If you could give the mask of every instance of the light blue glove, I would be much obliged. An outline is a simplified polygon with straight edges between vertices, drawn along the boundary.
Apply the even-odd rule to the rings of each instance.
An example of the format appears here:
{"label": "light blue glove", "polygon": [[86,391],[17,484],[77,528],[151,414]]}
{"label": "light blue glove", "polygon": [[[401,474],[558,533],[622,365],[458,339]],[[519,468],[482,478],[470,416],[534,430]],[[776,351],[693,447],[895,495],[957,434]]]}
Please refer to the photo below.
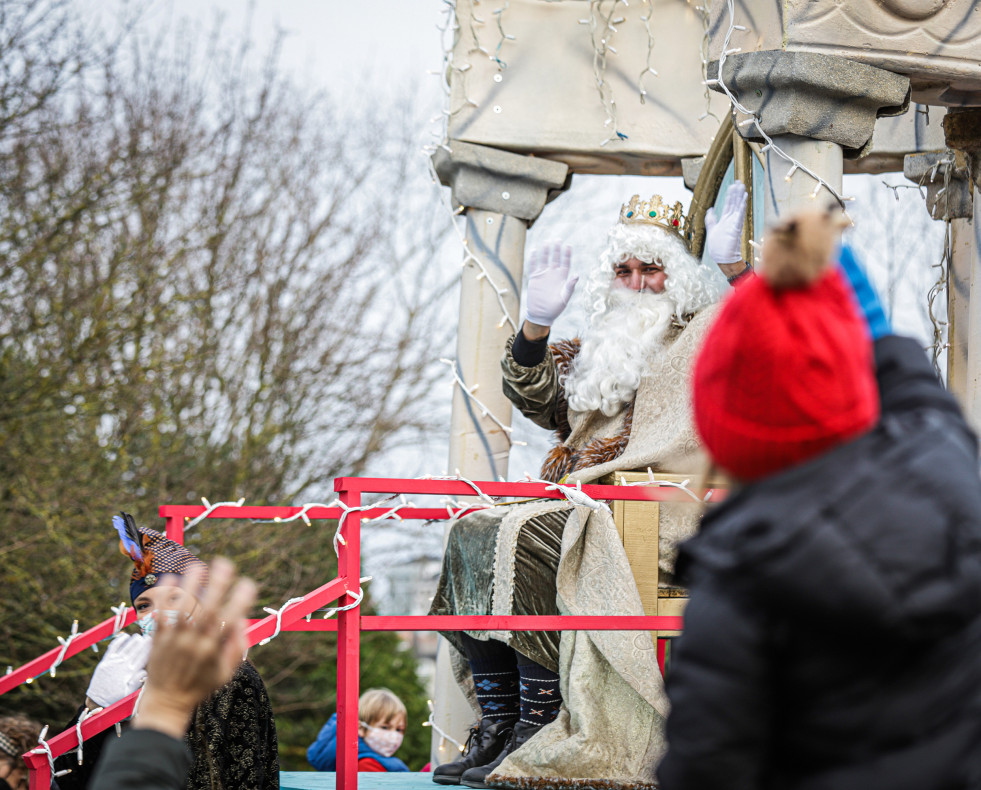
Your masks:
{"label": "light blue glove", "polygon": [[892,333],[892,329],[878,296],[861,265],[848,245],[844,244],[840,248],[839,259],[840,265],[855,294],[858,305],[866,319],[873,341]]}

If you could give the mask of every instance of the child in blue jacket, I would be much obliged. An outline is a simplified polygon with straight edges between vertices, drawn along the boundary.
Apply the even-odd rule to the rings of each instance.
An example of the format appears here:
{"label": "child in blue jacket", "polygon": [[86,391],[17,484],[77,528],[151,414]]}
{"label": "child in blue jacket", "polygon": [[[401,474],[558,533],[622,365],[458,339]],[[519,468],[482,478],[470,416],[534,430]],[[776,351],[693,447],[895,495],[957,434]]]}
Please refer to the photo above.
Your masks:
{"label": "child in blue jacket", "polygon": [[[402,743],[407,721],[407,712],[404,704],[392,691],[382,688],[365,690],[359,700],[358,772],[405,772],[409,770],[405,763],[393,755]],[[337,716],[335,712],[322,728],[316,740],[307,750],[308,761],[318,771],[336,771],[337,725]]]}

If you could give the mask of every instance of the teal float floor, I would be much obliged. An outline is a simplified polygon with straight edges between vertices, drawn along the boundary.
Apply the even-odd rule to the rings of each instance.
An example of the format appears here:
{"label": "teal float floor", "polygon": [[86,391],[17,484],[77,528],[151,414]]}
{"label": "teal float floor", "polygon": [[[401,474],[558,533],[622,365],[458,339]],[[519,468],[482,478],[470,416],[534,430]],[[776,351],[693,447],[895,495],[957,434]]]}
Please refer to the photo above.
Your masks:
{"label": "teal float floor", "polygon": [[[432,772],[418,773],[396,772],[367,772],[358,774],[358,790],[432,790],[443,787],[432,782]],[[331,772],[280,772],[280,790],[335,790],[335,773]]]}

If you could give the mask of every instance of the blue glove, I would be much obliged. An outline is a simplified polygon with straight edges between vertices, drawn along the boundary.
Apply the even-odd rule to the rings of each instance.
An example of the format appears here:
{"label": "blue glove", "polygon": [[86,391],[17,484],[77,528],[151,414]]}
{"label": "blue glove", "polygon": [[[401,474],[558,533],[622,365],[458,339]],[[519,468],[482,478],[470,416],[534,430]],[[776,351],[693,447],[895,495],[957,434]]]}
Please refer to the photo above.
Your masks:
{"label": "blue glove", "polygon": [[848,245],[843,244],[840,250],[839,259],[840,265],[855,294],[858,306],[866,319],[873,341],[892,333],[891,326],[876,292],[868,278],[863,268]]}

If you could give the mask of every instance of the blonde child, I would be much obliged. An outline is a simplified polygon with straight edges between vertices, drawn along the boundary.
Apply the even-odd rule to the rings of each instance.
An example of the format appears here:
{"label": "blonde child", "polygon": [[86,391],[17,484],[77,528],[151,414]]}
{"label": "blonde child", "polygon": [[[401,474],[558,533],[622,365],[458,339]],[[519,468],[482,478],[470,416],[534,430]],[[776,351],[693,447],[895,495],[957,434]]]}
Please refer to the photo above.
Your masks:
{"label": "blonde child", "polygon": [[[393,754],[401,745],[407,722],[407,713],[405,705],[394,693],[384,687],[366,690],[359,699],[358,772],[386,772],[409,771],[408,766]],[[337,717],[335,712],[323,727],[317,739],[307,750],[308,761],[317,771],[336,771]]]}

